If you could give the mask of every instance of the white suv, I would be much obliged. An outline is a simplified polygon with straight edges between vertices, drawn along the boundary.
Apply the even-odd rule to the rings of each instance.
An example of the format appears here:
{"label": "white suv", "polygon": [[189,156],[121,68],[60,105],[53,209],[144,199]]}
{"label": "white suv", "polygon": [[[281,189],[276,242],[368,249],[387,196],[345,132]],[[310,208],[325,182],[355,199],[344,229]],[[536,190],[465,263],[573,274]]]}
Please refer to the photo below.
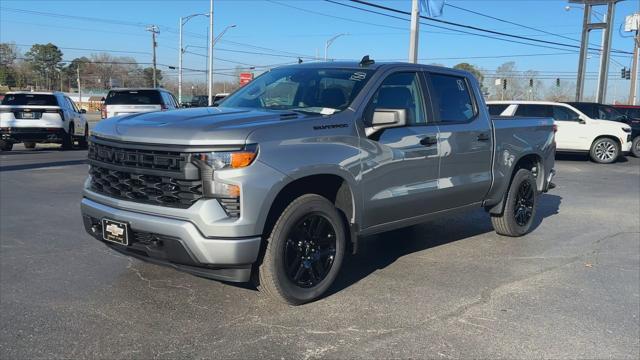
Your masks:
{"label": "white suv", "polygon": [[80,110],[72,100],[61,92],[8,92],[0,104],[0,147],[2,151],[10,151],[15,143],[23,142],[26,148],[34,148],[37,143],[60,143],[64,149],[72,149],[76,139],[81,147],[86,147],[89,133],[89,126],[84,115],[86,110]]}
{"label": "white suv", "polygon": [[593,119],[578,109],[579,102],[573,104],[539,101],[487,101],[491,115],[497,116],[550,117],[554,119],[557,127],[557,132],[555,137],[557,152],[588,152],[592,160],[598,163],[612,163],[622,154],[631,151],[631,128],[627,125],[604,119]]}

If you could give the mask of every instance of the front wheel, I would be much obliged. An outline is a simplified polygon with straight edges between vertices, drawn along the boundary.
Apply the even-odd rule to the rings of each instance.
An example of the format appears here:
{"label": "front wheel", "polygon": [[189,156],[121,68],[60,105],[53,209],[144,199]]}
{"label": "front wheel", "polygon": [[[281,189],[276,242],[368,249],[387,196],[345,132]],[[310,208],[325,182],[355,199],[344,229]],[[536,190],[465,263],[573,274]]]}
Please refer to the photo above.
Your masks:
{"label": "front wheel", "polygon": [[85,149],[88,147],[89,129],[87,124],[85,127],[85,128],[83,137],[78,140],[78,144],[81,149]]}
{"label": "front wheel", "polygon": [[640,136],[636,136],[633,141],[631,150],[633,155],[638,158],[640,158]]}
{"label": "front wheel", "polygon": [[602,164],[606,164],[613,163],[618,157],[620,153],[620,148],[617,142],[610,138],[601,138],[593,142],[590,152],[590,156],[593,161]]}
{"label": "front wheel", "polygon": [[333,204],[324,197],[313,194],[306,194],[293,201],[282,213],[276,223],[267,242],[264,256],[258,270],[259,283],[258,288],[270,296],[292,305],[298,305],[312,301],[320,297],[331,285],[337,276],[344,256],[347,234],[342,217]]}
{"label": "front wheel", "polygon": [[500,215],[492,215],[491,220],[495,231],[499,234],[507,236],[516,237],[524,235],[530,231],[536,212],[537,195],[536,180],[531,171],[524,169],[519,169],[515,175],[507,193],[503,213]]}
{"label": "front wheel", "polygon": [[0,141],[0,150],[5,151],[11,151],[13,147],[13,143],[6,141]]}

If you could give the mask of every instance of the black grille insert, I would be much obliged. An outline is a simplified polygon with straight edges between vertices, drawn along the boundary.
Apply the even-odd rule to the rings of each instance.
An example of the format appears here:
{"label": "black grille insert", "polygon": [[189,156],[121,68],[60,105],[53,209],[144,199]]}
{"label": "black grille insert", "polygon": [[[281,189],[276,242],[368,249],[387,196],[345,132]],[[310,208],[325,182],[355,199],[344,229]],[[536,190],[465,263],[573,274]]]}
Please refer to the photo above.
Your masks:
{"label": "black grille insert", "polygon": [[134,168],[176,172],[181,172],[189,160],[189,155],[185,153],[131,149],[124,149],[95,143],[91,142],[89,147],[88,156],[89,159],[112,165]]}
{"label": "black grille insert", "polygon": [[188,208],[199,199],[203,197],[202,188],[202,182],[199,180],[183,180],[177,179],[167,176],[160,176],[130,173],[125,171],[113,170],[91,164],[90,172],[91,178],[91,189],[96,192],[117,198],[156,205],[180,208]]}

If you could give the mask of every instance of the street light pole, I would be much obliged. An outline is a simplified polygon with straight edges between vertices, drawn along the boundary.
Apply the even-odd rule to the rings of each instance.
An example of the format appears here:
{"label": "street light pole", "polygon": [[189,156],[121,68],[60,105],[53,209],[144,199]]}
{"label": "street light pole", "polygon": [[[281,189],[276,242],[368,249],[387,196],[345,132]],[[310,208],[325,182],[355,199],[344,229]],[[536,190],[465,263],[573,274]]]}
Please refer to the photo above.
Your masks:
{"label": "street light pole", "polygon": [[182,105],[182,69],[183,55],[186,49],[183,45],[183,26],[192,18],[198,16],[210,16],[206,13],[202,13],[200,14],[194,14],[184,17],[180,17],[179,32],[179,55],[178,68],[179,66],[178,73],[178,103]]}
{"label": "street light pole", "polygon": [[418,53],[419,31],[419,11],[420,9],[418,0],[412,0],[411,23],[410,43],[409,52],[409,63],[417,63]]}
{"label": "street light pole", "polygon": [[212,106],[213,102],[213,0],[210,0],[209,23],[209,33],[208,56],[209,64],[208,69],[208,106]]}
{"label": "street light pole", "polygon": [[328,61],[328,49],[333,42],[339,37],[348,35],[350,34],[344,33],[340,33],[327,40],[325,44],[325,49],[324,60],[327,61]]}
{"label": "street light pole", "polygon": [[156,50],[157,44],[156,39],[156,35],[159,34],[159,28],[155,25],[151,25],[147,27],[147,31],[150,31],[152,34],[152,47],[153,55],[152,53],[153,73],[153,87],[155,88],[157,87],[156,66]]}

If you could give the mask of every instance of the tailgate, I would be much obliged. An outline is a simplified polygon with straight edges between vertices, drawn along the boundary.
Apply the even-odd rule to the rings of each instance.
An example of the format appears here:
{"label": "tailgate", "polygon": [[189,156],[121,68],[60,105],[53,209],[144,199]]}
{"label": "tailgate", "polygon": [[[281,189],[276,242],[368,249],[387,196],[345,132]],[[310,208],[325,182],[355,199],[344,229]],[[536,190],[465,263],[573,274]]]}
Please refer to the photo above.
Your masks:
{"label": "tailgate", "polygon": [[63,111],[59,106],[41,105],[0,105],[0,127],[62,127]]}
{"label": "tailgate", "polygon": [[147,112],[158,111],[162,110],[161,105],[107,105],[107,109],[108,117],[130,114]]}

